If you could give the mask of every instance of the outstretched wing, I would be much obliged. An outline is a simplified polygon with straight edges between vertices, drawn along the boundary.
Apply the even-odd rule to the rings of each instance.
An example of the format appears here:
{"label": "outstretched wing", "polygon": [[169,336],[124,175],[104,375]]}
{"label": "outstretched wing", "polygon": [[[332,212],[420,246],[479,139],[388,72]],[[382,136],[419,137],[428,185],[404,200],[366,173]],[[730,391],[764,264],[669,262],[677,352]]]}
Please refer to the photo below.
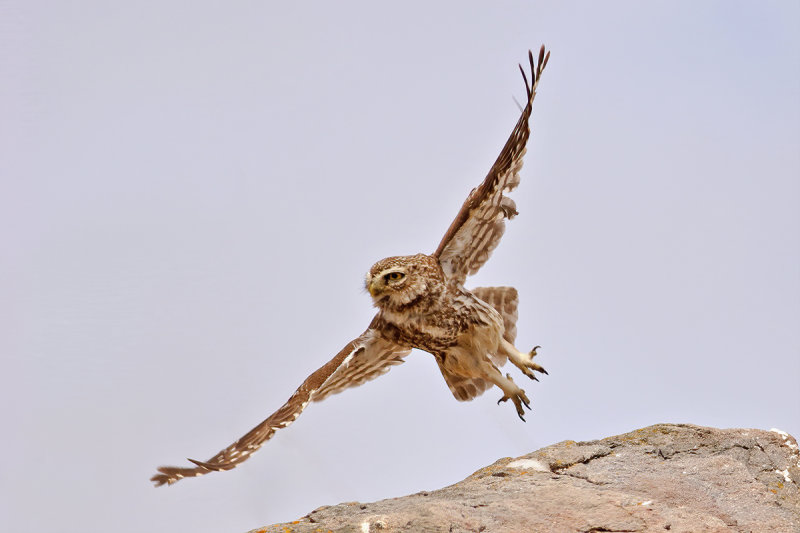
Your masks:
{"label": "outstretched wing", "polygon": [[308,377],[283,406],[237,441],[205,462],[188,459],[197,466],[191,467],[179,467],[165,466],[157,468],[159,473],[151,478],[155,485],[172,484],[185,477],[195,477],[214,471],[230,470],[244,461],[274,435],[278,429],[286,427],[295,421],[310,401],[319,401],[332,394],[338,393],[347,388],[357,386],[386,372],[394,365],[402,363],[402,358],[409,353],[410,349],[402,347],[384,339],[371,326],[366,332],[346,345],[335,357]]}
{"label": "outstretched wing", "polygon": [[512,219],[517,213],[515,203],[503,194],[514,189],[519,183],[519,173],[530,133],[529,120],[540,76],[548,61],[549,54],[542,45],[539,53],[537,66],[530,50],[529,57],[532,78],[530,85],[521,64],[520,69],[525,81],[528,100],[515,127],[497,159],[485,179],[477,188],[473,189],[433,255],[438,258],[446,276],[463,284],[466,277],[476,272],[488,259],[505,231],[505,219]]}

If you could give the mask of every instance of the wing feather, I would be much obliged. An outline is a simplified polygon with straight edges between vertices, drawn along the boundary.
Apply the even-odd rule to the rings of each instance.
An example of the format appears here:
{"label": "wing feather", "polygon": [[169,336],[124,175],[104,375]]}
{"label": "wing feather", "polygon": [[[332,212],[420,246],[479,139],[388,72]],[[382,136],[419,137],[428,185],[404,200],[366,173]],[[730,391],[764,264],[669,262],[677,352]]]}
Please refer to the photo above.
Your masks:
{"label": "wing feather", "polygon": [[449,389],[455,398],[459,401],[469,401],[482,394],[488,389],[494,385],[480,377],[466,377],[458,376],[450,372],[437,360],[441,372]]}
{"label": "wing feather", "polygon": [[362,347],[357,350],[352,358],[346,359],[312,396],[311,400],[315,402],[321,401],[333,394],[337,394],[347,388],[358,386],[388,372],[394,366],[403,363],[403,358],[409,354],[411,349],[401,347],[383,338],[373,329],[369,329],[365,334],[368,338]]}
{"label": "wing feather", "polygon": [[489,304],[500,313],[504,323],[504,331],[503,338],[513,345],[515,341],[517,332],[516,322],[518,318],[518,293],[516,289],[512,287],[479,287],[470,289],[471,293],[480,299]]}
{"label": "wing feather", "polygon": [[296,420],[310,401],[320,401],[330,395],[361,384],[387,372],[392,366],[402,363],[402,358],[411,351],[381,337],[371,326],[366,332],[346,345],[335,357],[308,377],[282,407],[238,440],[205,462],[189,459],[196,466],[190,467],[163,466],[158,468],[158,473],[150,479],[157,485],[172,484],[185,477],[196,477],[215,471],[230,470],[247,459],[280,429],[286,427]]}
{"label": "wing feather", "polygon": [[530,133],[529,121],[539,79],[549,59],[549,53],[542,45],[538,58],[538,66],[529,50],[531,77],[530,85],[521,64],[520,68],[525,83],[528,100],[514,129],[484,181],[476,188],[472,190],[455,219],[447,231],[433,255],[438,258],[446,276],[463,284],[466,277],[478,271],[498,244],[505,230],[505,220],[513,218],[517,213],[513,200],[503,195],[516,187],[520,180],[519,172],[522,166],[527,143]]}

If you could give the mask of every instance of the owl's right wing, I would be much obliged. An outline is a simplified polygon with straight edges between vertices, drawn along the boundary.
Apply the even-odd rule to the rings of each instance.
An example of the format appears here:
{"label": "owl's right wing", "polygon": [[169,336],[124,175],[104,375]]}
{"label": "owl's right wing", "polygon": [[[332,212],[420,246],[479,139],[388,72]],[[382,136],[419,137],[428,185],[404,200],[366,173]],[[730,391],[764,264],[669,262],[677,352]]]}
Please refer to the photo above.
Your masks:
{"label": "owl's right wing", "polygon": [[188,459],[197,466],[191,467],[162,466],[158,468],[158,473],[151,478],[155,485],[172,484],[185,477],[196,477],[215,471],[231,470],[244,461],[274,435],[278,429],[286,427],[296,420],[310,401],[320,401],[330,395],[361,384],[387,372],[393,366],[401,363],[410,350],[386,340],[372,326],[360,336],[349,343],[331,360],[308,377],[281,408],[238,440],[205,462]]}
{"label": "owl's right wing", "polygon": [[531,77],[530,84],[524,70],[520,67],[527,91],[527,102],[516,125],[497,159],[482,183],[472,190],[433,255],[438,259],[447,278],[463,284],[467,276],[478,271],[498,244],[505,230],[505,221],[517,215],[516,205],[512,199],[505,195],[519,184],[523,157],[530,134],[529,122],[539,81],[550,55],[542,45],[538,57],[538,64],[534,59],[533,53],[529,52]]}

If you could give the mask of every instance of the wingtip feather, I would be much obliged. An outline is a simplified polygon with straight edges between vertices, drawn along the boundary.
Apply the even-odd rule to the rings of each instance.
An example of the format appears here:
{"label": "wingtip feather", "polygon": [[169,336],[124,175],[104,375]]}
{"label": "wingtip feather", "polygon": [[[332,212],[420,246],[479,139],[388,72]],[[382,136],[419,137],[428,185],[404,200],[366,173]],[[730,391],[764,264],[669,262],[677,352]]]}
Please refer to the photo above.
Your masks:
{"label": "wingtip feather", "polygon": [[[531,86],[528,81],[525,71],[521,64],[519,64],[519,68],[524,80],[528,100],[530,100],[531,94]],[[533,75],[533,70],[532,73]]]}

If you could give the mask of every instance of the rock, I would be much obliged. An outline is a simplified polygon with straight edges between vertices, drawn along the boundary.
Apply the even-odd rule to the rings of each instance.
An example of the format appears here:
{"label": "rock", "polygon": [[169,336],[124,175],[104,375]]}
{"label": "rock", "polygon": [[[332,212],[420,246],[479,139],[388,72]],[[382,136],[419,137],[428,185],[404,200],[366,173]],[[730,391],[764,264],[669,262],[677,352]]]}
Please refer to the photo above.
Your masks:
{"label": "rock", "polygon": [[688,425],[661,424],[592,442],[565,441],[517,458],[504,458],[447,488],[365,504],[355,502],[319,508],[297,521],[260,528],[250,533],[295,532],[375,533],[404,532],[691,532],[800,532],[800,455],[795,438],[777,430],[719,429]]}

